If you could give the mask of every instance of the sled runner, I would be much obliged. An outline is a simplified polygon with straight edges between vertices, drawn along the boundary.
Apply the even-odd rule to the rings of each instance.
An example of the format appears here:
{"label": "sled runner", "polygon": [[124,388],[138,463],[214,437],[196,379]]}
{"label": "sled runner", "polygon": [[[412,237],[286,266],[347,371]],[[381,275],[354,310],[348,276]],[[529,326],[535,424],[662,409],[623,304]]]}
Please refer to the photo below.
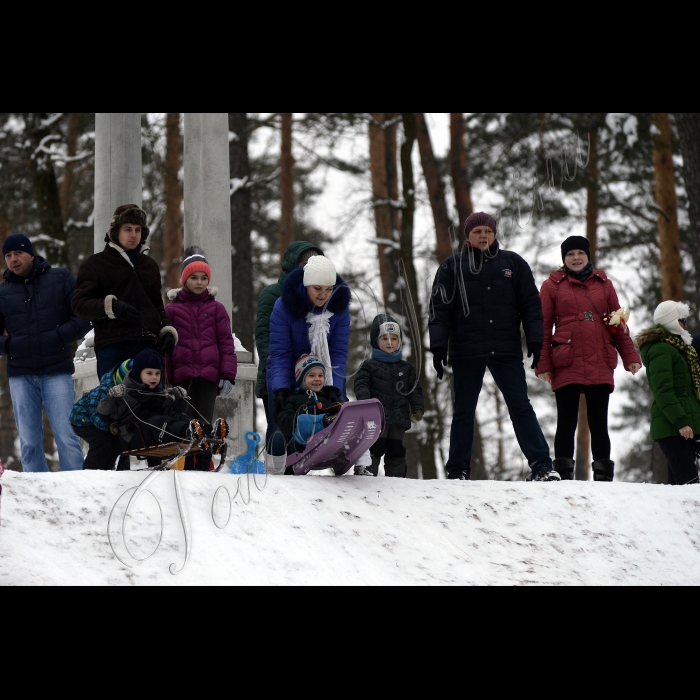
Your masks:
{"label": "sled runner", "polygon": [[307,475],[310,471],[333,469],[337,476],[344,475],[354,466],[355,462],[377,442],[385,428],[385,415],[381,402],[375,399],[344,404],[340,409],[336,418],[332,424],[312,437],[303,452],[290,455],[287,459],[287,468],[293,468],[295,475]]}

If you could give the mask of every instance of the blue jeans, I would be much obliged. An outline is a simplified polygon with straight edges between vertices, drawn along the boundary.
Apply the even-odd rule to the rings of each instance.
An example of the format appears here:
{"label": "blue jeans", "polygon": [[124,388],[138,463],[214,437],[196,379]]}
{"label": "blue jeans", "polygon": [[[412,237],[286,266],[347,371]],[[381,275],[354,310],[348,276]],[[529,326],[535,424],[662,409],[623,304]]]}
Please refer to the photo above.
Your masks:
{"label": "blue jeans", "polygon": [[121,364],[127,360],[132,360],[141,351],[147,348],[156,349],[152,343],[147,343],[131,341],[124,341],[109,345],[96,351],[97,367],[98,376],[100,381],[104,375],[115,369]]}
{"label": "blue jeans", "polygon": [[43,408],[45,405],[58,450],[61,471],[82,470],[84,458],[80,441],[72,429],[69,418],[75,402],[75,393],[72,376],[64,373],[55,375],[11,377],[9,381],[15,418],[20,440],[22,465],[24,472],[49,472],[43,448]]}
{"label": "blue jeans", "polygon": [[470,470],[476,408],[487,366],[505,400],[520,448],[524,454],[534,474],[552,469],[552,462],[549,448],[529,399],[525,372],[522,357],[490,356],[456,361],[453,365],[455,397],[454,413],[451,432],[450,454],[446,469],[449,474]]}

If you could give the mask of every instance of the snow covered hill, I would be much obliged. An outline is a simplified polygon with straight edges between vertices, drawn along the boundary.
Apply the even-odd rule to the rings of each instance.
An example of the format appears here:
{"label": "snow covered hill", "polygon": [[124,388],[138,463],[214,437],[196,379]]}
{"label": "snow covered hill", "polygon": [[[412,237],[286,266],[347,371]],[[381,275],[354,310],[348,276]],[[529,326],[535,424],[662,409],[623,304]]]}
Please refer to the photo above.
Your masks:
{"label": "snow covered hill", "polygon": [[[148,493],[140,496],[126,525],[126,542],[135,558],[145,558],[158,543],[160,528],[159,503],[163,514],[162,545],[150,559],[140,564],[129,557],[119,536],[119,521],[129,494],[121,500],[113,515],[115,550],[132,568],[122,565],[111,551],[106,528],[113,505],[127,489],[138,486],[146,474],[77,472],[47,475],[4,474],[0,534],[0,585],[345,585],[676,584],[700,584],[700,488],[588,483],[546,484],[478,482],[412,481],[347,477],[270,478],[263,492],[252,488],[252,499],[247,506],[236,496],[228,526],[220,531],[212,521],[212,502],[218,486],[227,485],[235,493],[236,476],[179,473],[192,531],[191,556],[180,576],[170,575],[169,566],[179,571],[185,560],[184,537],[175,494],[173,473],[158,474]],[[221,522],[227,520],[227,500],[222,499],[217,514]]]}

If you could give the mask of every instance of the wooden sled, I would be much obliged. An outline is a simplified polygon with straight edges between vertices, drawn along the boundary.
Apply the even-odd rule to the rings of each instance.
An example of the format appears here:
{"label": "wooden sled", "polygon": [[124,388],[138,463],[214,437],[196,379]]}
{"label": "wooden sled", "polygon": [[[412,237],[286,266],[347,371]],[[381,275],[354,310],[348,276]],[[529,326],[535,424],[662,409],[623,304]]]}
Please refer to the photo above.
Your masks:
{"label": "wooden sled", "polygon": [[[205,439],[194,443],[182,442],[174,442],[123,452],[122,456],[135,457],[142,460],[151,459],[161,459],[163,464],[153,469],[160,470],[168,469],[180,471],[184,471],[186,457],[207,451],[211,451],[212,447],[222,446],[220,465],[216,471],[220,470],[225,463],[227,451],[227,443],[223,440]],[[202,449],[202,445],[205,441],[208,446],[207,450]]]}

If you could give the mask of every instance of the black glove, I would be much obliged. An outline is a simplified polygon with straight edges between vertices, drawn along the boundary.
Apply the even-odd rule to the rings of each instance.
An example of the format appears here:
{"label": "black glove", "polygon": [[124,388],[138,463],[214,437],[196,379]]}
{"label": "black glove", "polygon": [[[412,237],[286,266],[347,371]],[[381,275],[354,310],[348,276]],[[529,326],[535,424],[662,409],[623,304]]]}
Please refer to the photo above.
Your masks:
{"label": "black glove", "polygon": [[333,386],[326,386],[325,390],[327,397],[331,404],[335,404],[340,403],[340,393],[339,389]]}
{"label": "black glove", "polygon": [[542,343],[528,343],[527,347],[528,349],[528,353],[527,357],[529,358],[534,356],[533,363],[531,368],[535,370],[537,369],[540,361],[542,347]]}
{"label": "black glove", "polygon": [[112,307],[113,315],[118,319],[126,323],[132,324],[136,324],[140,323],[141,317],[141,313],[133,307],[125,302],[118,300],[114,300],[112,303]]}
{"label": "black glove", "polygon": [[433,361],[433,365],[437,373],[439,380],[443,380],[444,372],[443,366],[447,366],[447,350],[443,348],[437,348],[432,350],[434,357]]}
{"label": "black glove", "polygon": [[172,396],[174,400],[181,400],[190,398],[185,388],[178,386],[176,386],[168,390],[168,393]]}
{"label": "black glove", "polygon": [[171,333],[167,331],[160,340],[159,345],[159,352],[163,355],[167,355],[171,354],[174,349],[176,345],[176,340],[175,336]]}
{"label": "black glove", "polygon": [[284,409],[287,398],[290,396],[291,392],[288,388],[278,389],[275,393],[274,406],[274,411],[275,421],[277,421],[277,418]]}
{"label": "black glove", "polygon": [[323,418],[322,422],[324,427],[325,428],[329,427],[333,422],[335,420],[336,416],[334,416],[326,414]]}

